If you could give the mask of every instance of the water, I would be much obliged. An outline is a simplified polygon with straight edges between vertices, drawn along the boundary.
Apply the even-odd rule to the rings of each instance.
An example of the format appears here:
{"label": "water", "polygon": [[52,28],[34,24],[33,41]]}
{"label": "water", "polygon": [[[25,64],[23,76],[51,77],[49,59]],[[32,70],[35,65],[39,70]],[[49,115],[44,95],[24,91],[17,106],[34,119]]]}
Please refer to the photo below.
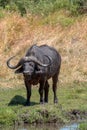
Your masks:
{"label": "water", "polygon": [[61,130],[78,130],[79,124],[75,123],[71,125],[67,125],[62,128],[58,129]]}
{"label": "water", "polygon": [[17,130],[79,130],[78,126],[79,128],[79,124],[75,123],[74,124],[68,125],[61,127],[57,125],[51,125],[53,124],[48,125],[44,125],[36,126],[37,127],[33,126],[26,126],[23,128],[24,127],[16,129]]}
{"label": "water", "polygon": [[61,128],[59,127],[61,126],[56,125],[58,126],[54,125],[53,126],[51,125],[42,126],[41,128],[41,126],[33,128],[35,127],[32,127],[32,129],[28,128],[30,127],[26,128],[20,129],[17,130],[78,130],[78,128],[79,124],[75,123],[71,125],[67,125]]}
{"label": "water", "polygon": [[76,123],[73,124],[64,126],[55,125],[51,124],[45,125],[38,125],[32,126],[32,125],[18,126],[19,127],[15,126],[13,129],[13,127],[0,129],[1,130],[79,130],[78,126],[80,125]]}

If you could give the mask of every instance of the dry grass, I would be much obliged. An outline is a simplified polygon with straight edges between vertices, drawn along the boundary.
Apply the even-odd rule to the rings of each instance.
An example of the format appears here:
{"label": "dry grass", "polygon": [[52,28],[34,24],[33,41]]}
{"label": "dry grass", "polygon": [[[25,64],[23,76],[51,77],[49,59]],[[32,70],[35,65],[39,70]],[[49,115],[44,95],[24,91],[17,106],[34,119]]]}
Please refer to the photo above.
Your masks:
{"label": "dry grass", "polygon": [[[12,84],[21,83],[21,76],[15,76],[13,72],[7,68],[6,64],[6,60],[12,55],[18,54],[18,56],[16,59],[16,61],[25,54],[27,48],[33,44],[37,43],[38,45],[47,44],[56,48],[60,53],[62,57],[62,64],[60,76],[60,81],[61,83],[68,82],[72,82],[77,81],[75,82],[83,81],[87,81],[87,16],[84,16],[76,19],[74,23],[72,25],[63,27],[58,20],[55,25],[49,24],[50,22],[47,24],[43,24],[43,20],[44,21],[47,19],[38,18],[38,16],[33,17],[30,14],[26,16],[28,17],[22,17],[19,15],[15,13],[10,14],[8,13],[6,17],[0,20],[0,67],[0,76],[1,80],[0,82],[1,86],[6,86],[10,87],[12,86],[8,83],[13,80]],[[5,78],[7,82],[4,82],[3,78]],[[51,21],[51,17],[50,16],[49,21]],[[52,16],[53,19],[56,16]],[[19,82],[18,80],[19,78]]]}

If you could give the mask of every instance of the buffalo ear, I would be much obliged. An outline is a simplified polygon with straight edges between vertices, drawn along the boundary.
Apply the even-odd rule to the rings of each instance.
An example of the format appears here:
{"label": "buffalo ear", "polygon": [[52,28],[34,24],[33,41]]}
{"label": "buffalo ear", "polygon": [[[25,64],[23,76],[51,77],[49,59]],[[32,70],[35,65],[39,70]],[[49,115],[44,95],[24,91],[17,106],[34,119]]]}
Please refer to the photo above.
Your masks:
{"label": "buffalo ear", "polygon": [[16,74],[21,73],[23,73],[23,67],[22,66],[15,71]]}

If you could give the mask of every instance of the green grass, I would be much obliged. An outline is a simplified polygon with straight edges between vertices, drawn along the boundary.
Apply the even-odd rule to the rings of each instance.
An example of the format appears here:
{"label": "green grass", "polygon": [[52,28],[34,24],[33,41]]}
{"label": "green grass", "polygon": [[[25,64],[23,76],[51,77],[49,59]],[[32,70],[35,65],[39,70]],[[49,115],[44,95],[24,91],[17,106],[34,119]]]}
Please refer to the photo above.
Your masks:
{"label": "green grass", "polygon": [[[56,11],[58,11],[62,9],[64,9],[70,11],[73,15],[74,13],[74,15],[79,13],[80,4],[79,3],[80,0],[72,0],[74,1],[66,0],[49,0],[51,1],[47,0],[24,0],[26,1],[22,0],[17,0],[15,1],[8,1],[4,2],[0,1],[0,7],[4,7],[6,10],[11,11],[17,11],[21,13],[21,15],[23,15],[27,13],[38,14],[44,16],[45,16]],[[83,5],[82,8],[86,3],[86,1],[84,1],[86,0],[82,1]]]}
{"label": "green grass", "polygon": [[62,11],[57,11],[59,12],[56,12],[47,16],[47,17],[42,18],[39,23],[39,25],[44,25],[48,24],[49,25],[55,25],[59,24],[63,27],[67,27],[73,25],[75,23],[76,19],[75,17],[71,17],[66,14],[67,15],[63,14],[66,12]]}
{"label": "green grass", "polygon": [[84,108],[86,111],[87,107],[86,102],[87,98],[86,94],[87,96],[87,83],[74,83],[72,84],[67,84],[67,87],[65,84],[65,88],[63,84],[63,91],[62,89],[61,91],[62,88],[59,88],[60,92],[59,90],[59,96],[62,106],[66,109],[72,109],[70,108],[75,109],[80,109],[80,110]]}
{"label": "green grass", "polygon": [[[79,112],[79,115],[80,119],[85,119],[87,118],[85,114],[83,113],[87,112],[87,83],[73,83],[71,84],[64,84],[66,85],[60,84],[60,85],[58,89],[57,94],[59,98],[59,104],[56,104],[56,106],[53,102],[53,93],[51,87],[50,88],[49,98],[49,102],[48,104],[40,105],[39,102],[39,98],[38,89],[37,87],[33,87],[32,91],[31,102],[31,106],[27,107],[24,106],[26,99],[26,91],[24,87],[22,86],[19,88],[11,88],[13,89],[5,88],[0,88],[0,125],[9,125],[25,123],[34,123],[34,122],[38,123],[47,122],[51,122],[66,123],[72,121],[72,117],[76,115],[73,115],[73,111],[75,111]],[[75,118],[76,120],[76,117]]]}
{"label": "green grass", "polygon": [[87,130],[87,122],[83,122],[85,123],[81,123],[79,126],[79,130]]}

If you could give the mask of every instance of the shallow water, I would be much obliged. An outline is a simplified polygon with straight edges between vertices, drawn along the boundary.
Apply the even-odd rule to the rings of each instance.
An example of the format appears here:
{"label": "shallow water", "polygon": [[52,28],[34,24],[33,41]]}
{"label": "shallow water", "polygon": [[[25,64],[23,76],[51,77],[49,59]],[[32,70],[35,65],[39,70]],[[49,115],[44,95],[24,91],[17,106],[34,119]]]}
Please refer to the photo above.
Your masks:
{"label": "shallow water", "polygon": [[71,125],[67,125],[62,128],[58,129],[61,130],[78,130],[79,124],[75,123]]}
{"label": "shallow water", "polygon": [[26,128],[18,129],[19,130],[79,130],[78,127],[79,125],[75,123],[71,125],[67,125],[61,128],[59,127],[61,126],[41,126],[43,127],[39,126],[41,127],[37,127],[29,128],[30,127]]}
{"label": "shallow water", "polygon": [[1,130],[80,130],[78,128],[79,124],[75,123],[74,124],[63,126],[56,125],[54,124],[55,125],[51,124],[43,125],[44,124],[40,125],[36,125],[34,126],[35,125],[31,125],[17,126],[19,127],[15,126],[14,128],[12,127],[0,129]]}

